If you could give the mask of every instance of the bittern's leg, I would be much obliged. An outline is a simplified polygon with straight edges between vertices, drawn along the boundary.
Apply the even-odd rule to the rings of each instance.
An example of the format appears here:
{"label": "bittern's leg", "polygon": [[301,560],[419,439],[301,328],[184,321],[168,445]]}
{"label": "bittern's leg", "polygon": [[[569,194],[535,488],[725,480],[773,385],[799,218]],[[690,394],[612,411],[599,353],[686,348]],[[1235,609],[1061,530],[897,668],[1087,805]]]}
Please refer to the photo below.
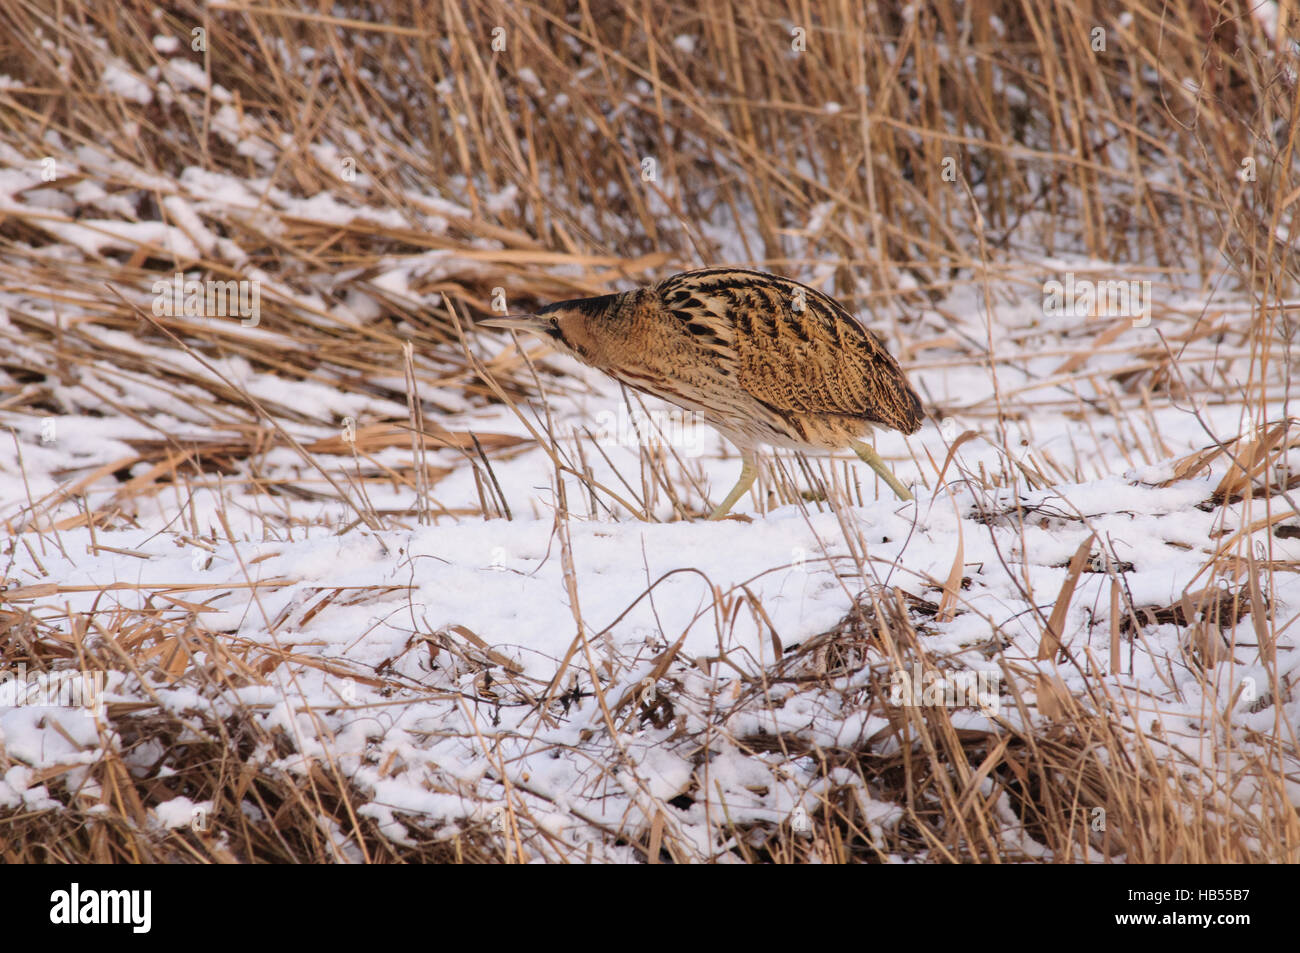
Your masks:
{"label": "bittern's leg", "polygon": [[754,482],[758,473],[758,467],[753,457],[747,454],[742,455],[743,464],[741,473],[737,482],[722,502],[709,516],[709,520],[717,520],[725,516],[739,499],[747,492]]}
{"label": "bittern's leg", "polygon": [[901,483],[874,450],[869,446],[855,439],[850,445],[854,452],[880,476],[902,501],[913,501],[913,496]]}

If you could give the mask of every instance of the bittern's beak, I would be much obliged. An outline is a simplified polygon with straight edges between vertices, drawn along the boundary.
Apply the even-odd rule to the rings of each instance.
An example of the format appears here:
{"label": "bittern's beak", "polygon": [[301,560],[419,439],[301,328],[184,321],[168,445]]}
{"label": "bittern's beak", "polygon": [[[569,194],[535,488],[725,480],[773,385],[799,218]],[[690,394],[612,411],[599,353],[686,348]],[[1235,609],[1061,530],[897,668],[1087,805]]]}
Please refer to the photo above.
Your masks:
{"label": "bittern's beak", "polygon": [[550,317],[538,315],[505,315],[503,316],[480,319],[475,322],[476,327],[498,328],[519,331],[530,331],[536,333],[545,333],[554,326],[554,321]]}

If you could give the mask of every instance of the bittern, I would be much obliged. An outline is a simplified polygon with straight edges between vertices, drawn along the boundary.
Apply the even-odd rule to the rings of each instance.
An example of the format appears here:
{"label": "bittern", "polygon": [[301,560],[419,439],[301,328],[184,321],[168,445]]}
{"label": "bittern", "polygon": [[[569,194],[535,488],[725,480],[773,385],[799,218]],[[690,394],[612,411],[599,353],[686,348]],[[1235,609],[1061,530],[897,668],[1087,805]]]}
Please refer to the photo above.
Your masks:
{"label": "bittern", "polygon": [[827,295],[790,279],[759,272],[727,268],[712,268],[677,274],[653,286],[621,293],[557,302],[529,315],[493,317],[476,322],[482,326],[533,332],[579,360],[636,389],[699,414],[740,450],[743,464],[739,480],[708,518],[721,519],[751,486],[757,476],[756,449],[761,443],[806,451],[851,448],[904,501],[912,496],[871,447],[859,440],[878,425],[912,435],[921,427],[921,401],[880,339]]}

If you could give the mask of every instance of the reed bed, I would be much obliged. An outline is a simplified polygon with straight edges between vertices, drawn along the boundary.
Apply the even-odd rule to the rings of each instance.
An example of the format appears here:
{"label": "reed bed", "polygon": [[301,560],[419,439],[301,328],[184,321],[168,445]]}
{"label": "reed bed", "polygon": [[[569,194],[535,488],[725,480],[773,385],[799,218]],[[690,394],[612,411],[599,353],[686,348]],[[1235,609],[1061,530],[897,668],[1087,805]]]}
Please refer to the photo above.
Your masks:
{"label": "reed bed", "polygon": [[[109,699],[88,734],[46,715],[37,727],[94,756],[45,762],[0,733],[0,858],[8,862],[1298,862],[1294,685],[1300,424],[1290,401],[1297,321],[1300,110],[1296,4],[1149,0],[805,5],[762,0],[334,4],[13,0],[0,8],[0,412],[8,433],[0,548],[0,671],[106,673]],[[627,628],[669,579],[626,591],[610,619],[583,615],[601,581],[574,570],[574,532],[695,520],[708,511],[709,482],[699,462],[648,431],[632,464],[584,426],[574,408],[607,391],[543,349],[473,330],[474,318],[627,287],[694,266],[726,262],[784,273],[831,291],[869,320],[920,384],[941,448],[906,451],[961,541],[940,570],[874,556],[870,484],[843,462],[776,453],[753,496],[767,512],[793,507],[805,526],[832,512],[838,537],[794,558],[774,551],[772,573],[806,561],[842,589],[847,609],[836,626],[784,642],[754,581],[719,583],[685,561],[704,587],[695,620],[718,630],[718,652],[687,651],[685,633]],[[493,634],[422,618],[406,540],[422,529],[521,522],[548,519],[574,638],[541,678]],[[1170,509],[1169,551],[1196,553],[1202,568],[1177,592],[1152,595],[1123,553],[1087,487],[1127,471],[1127,487]],[[1081,278],[1150,281],[1150,324],[1044,316],[1043,282],[1069,267]],[[313,582],[280,558],[321,535],[375,544],[403,571],[362,584]],[[999,708],[891,703],[898,672],[973,673],[977,655],[1003,686]],[[242,322],[168,307],[173,281],[257,282],[260,310]],[[376,613],[398,634],[382,665],[318,649],[325,620]],[[394,719],[423,712],[406,746],[343,743],[355,721]],[[552,484],[547,504],[512,489],[499,471],[533,453]],[[107,555],[138,563],[139,574],[89,580],[67,568]],[[1013,612],[991,613],[976,578],[1000,564]],[[740,617],[765,633],[760,653],[722,647]],[[942,637],[964,618],[987,626],[987,638],[956,649]],[[193,573],[157,574],[165,545],[191,558]],[[974,368],[992,387],[971,396],[943,380]],[[1069,444],[1038,445],[1033,428],[1067,420]],[[546,785],[547,759],[574,765],[569,789]],[[1172,413],[1199,422],[1196,447],[1169,431]],[[192,823],[164,824],[160,804],[195,804]],[[1191,684],[1210,704],[1194,718],[1176,705]],[[424,799],[397,799],[386,785],[417,776]],[[1069,540],[1069,552],[1032,551],[1043,529]],[[1053,592],[1031,584],[1032,566],[1056,570]],[[218,581],[199,576],[217,558],[233,568]],[[629,415],[647,409],[633,393],[615,394]],[[226,616],[243,604],[258,636]],[[1176,632],[1177,658],[1149,644]],[[1134,658],[1160,660],[1140,681]],[[474,495],[443,492],[465,476]]]}

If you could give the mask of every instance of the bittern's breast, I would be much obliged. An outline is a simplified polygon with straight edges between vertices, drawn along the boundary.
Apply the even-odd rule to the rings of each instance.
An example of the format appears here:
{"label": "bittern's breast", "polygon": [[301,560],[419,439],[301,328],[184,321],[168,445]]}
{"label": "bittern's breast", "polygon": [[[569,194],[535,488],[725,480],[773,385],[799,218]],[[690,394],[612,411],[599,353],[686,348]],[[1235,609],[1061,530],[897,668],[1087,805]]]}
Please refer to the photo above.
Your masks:
{"label": "bittern's breast", "polygon": [[770,444],[801,449],[842,447],[849,431],[856,437],[867,431],[866,421],[847,418],[835,423],[806,414],[778,410],[745,386],[737,367],[737,353],[734,329],[717,321],[693,321],[661,313],[643,314],[622,340],[617,355],[603,369],[627,385],[696,413],[740,445]]}

